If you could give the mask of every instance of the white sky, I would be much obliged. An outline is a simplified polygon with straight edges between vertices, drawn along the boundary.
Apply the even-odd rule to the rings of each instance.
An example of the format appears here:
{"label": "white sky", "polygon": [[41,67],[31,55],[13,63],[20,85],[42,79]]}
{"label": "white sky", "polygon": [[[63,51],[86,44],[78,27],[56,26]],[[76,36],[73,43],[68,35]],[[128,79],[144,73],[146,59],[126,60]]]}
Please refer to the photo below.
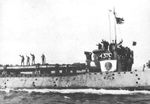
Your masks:
{"label": "white sky", "polygon": [[[150,59],[150,40],[149,42],[150,34],[150,0],[1,0],[0,3],[0,64],[20,64],[20,54],[27,55],[34,53],[36,57],[36,62],[41,63],[41,55],[43,52],[46,56],[47,63],[64,63],[85,62],[84,51],[92,51],[97,48],[96,44],[101,41],[101,39],[109,40],[109,33],[108,10],[115,7],[117,15],[124,18],[125,22],[124,24],[117,26],[118,31],[117,32],[119,40],[124,39],[124,44],[134,49],[135,59],[135,66],[141,66],[145,63]],[[132,41],[137,41],[137,46],[131,47]]]}

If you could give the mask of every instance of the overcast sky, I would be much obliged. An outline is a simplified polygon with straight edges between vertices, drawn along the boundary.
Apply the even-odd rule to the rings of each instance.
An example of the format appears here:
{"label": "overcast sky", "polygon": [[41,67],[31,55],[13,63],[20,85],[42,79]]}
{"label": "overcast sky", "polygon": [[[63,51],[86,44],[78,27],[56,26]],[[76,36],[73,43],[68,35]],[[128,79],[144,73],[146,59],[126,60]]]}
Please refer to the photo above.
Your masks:
{"label": "overcast sky", "polygon": [[[110,37],[109,32],[109,23],[108,14],[112,17],[113,15],[109,13],[109,9],[113,9],[115,7],[118,16],[123,17],[125,21],[123,25],[117,25],[117,29],[118,41],[122,39],[124,40],[124,45],[128,46],[134,50],[135,62],[135,66],[141,66],[145,63],[150,59],[150,4],[150,0],[1,0],[0,3],[0,64],[20,64],[20,59],[19,55],[30,55],[30,53],[34,53],[36,57],[36,63],[41,63],[41,56],[43,53],[46,55],[46,59],[48,63],[64,63],[85,62],[84,51],[92,51],[97,48],[95,45],[103,39],[104,39],[109,41]],[[137,41],[137,46],[132,47],[132,42]],[[113,38],[113,25],[111,30]],[[111,17],[111,22],[113,21]]]}

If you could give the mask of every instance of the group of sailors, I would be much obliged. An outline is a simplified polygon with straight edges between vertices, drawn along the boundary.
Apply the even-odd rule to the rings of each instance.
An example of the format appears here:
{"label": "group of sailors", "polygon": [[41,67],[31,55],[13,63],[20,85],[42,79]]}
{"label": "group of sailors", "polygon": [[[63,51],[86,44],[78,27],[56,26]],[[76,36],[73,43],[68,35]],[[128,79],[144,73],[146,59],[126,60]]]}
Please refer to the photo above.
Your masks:
{"label": "group of sailors", "polygon": [[[94,61],[96,66],[100,67],[99,65],[99,61],[107,59],[117,59],[118,61],[117,60],[117,65],[118,69],[122,69],[122,71],[127,71],[131,70],[132,65],[134,60],[133,59],[133,52],[134,51],[130,50],[130,48],[122,46],[122,44],[123,40],[122,40],[118,43],[117,43],[114,41],[113,40],[110,44],[108,41],[102,40],[102,42],[98,44],[97,43],[98,49],[99,50],[95,50],[93,51],[94,55],[93,54],[94,60],[92,61]],[[87,65],[90,65],[90,63],[92,60],[92,53],[90,52],[85,52],[86,57]]]}
{"label": "group of sailors", "polygon": [[[31,60],[31,65],[36,65],[35,64],[35,55],[30,53],[32,61]],[[25,65],[24,63],[25,61],[25,56],[23,55],[19,55],[21,58],[21,66]],[[42,65],[46,64],[46,58],[44,54],[43,53],[41,57],[42,61]],[[30,65],[30,57],[26,55],[26,65],[29,65]]]}

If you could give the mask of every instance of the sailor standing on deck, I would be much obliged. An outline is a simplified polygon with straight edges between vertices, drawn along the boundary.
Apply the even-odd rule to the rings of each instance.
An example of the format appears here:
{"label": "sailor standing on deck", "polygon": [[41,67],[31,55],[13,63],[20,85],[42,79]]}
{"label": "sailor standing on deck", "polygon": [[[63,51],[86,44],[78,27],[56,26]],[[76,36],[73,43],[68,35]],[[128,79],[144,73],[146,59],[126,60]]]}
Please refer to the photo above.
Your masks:
{"label": "sailor standing on deck", "polygon": [[41,57],[42,59],[42,64],[43,66],[46,62],[45,55],[43,53]]}
{"label": "sailor standing on deck", "polygon": [[30,57],[29,56],[25,56],[27,57],[27,63],[25,64],[30,65]]}
{"label": "sailor standing on deck", "polygon": [[19,55],[21,58],[21,66],[24,65],[24,56],[23,55]]}
{"label": "sailor standing on deck", "polygon": [[30,53],[30,54],[32,58],[32,65],[36,64],[35,63],[35,55]]}

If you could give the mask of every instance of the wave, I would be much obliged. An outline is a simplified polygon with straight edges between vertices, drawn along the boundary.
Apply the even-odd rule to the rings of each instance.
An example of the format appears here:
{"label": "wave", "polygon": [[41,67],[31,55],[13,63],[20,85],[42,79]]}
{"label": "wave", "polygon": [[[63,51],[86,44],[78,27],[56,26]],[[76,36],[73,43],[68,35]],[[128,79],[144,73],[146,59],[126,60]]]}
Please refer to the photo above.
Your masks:
{"label": "wave", "polygon": [[150,94],[150,91],[144,90],[136,90],[132,91],[126,90],[114,90],[98,89],[0,89],[0,91],[4,91],[4,92],[8,93],[12,91],[22,91],[20,92],[24,91],[30,93],[34,92],[41,93],[52,93],[50,92],[55,93],[70,94],[77,93],[92,94],[104,95],[104,94],[119,95],[126,95],[141,94]]}

